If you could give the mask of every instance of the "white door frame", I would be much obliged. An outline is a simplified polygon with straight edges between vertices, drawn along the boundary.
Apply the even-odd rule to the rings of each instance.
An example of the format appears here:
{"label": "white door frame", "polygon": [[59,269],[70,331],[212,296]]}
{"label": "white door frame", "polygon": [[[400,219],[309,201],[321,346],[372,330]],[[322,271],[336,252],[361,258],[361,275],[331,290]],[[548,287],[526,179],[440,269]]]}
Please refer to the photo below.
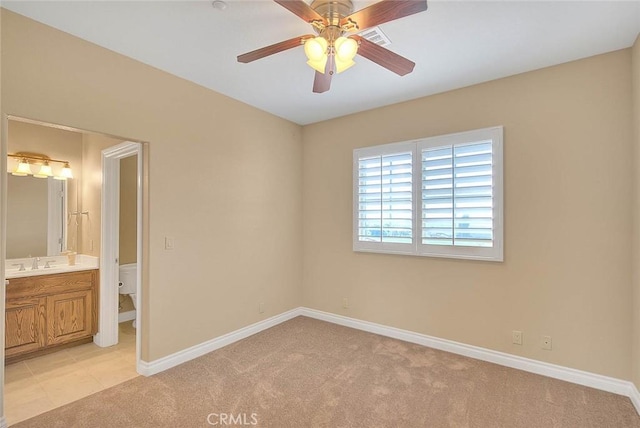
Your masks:
{"label": "white door frame", "polygon": [[119,218],[120,160],[130,156],[137,155],[137,233],[136,320],[136,369],[140,364],[140,354],[142,323],[142,289],[141,285],[142,265],[142,233],[143,167],[142,144],[134,142],[124,142],[102,151],[102,191],[101,224],[100,279],[100,304],[98,333],[94,337],[94,344],[103,347],[111,346],[118,343],[118,318],[119,292],[117,287],[119,275]]}

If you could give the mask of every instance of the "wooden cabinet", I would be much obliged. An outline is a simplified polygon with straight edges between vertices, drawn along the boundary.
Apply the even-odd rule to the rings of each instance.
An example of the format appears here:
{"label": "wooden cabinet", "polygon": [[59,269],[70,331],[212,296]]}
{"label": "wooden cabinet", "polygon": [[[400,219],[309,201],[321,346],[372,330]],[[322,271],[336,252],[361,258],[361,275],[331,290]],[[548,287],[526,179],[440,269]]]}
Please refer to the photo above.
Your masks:
{"label": "wooden cabinet", "polygon": [[5,333],[5,350],[6,362],[12,362],[38,354],[47,352],[54,348],[87,341],[97,332],[98,294],[98,270],[90,270],[10,279],[6,289]]}
{"label": "wooden cabinet", "polygon": [[46,342],[45,304],[46,298],[27,298],[7,300],[5,316],[5,353],[6,357],[11,357],[15,355],[34,351],[44,347]]}

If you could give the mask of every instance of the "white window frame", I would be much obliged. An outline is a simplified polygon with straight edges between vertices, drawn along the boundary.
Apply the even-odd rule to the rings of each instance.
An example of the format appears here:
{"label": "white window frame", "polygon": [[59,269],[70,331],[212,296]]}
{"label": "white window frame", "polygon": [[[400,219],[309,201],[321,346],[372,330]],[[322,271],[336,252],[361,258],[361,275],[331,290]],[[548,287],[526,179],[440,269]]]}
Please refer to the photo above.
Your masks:
{"label": "white window frame", "polygon": [[[492,127],[459,133],[432,137],[416,140],[355,149],[353,153],[353,251],[397,254],[492,261],[504,261],[503,216],[503,126]],[[473,247],[446,245],[434,245],[422,244],[422,149],[454,145],[462,145],[487,140],[492,140],[492,175],[493,239],[493,247]],[[412,151],[412,194],[413,244],[400,244],[360,241],[358,236],[359,220],[359,180],[358,173],[359,159],[367,157],[387,155],[407,151]]]}

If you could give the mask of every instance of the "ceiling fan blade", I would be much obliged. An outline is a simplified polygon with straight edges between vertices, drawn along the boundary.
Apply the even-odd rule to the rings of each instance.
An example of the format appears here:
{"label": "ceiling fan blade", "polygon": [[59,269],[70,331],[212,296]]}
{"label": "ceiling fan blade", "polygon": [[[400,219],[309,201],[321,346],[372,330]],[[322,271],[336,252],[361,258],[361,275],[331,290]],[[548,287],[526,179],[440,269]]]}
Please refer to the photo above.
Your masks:
{"label": "ceiling fan blade", "polygon": [[322,93],[328,91],[330,87],[332,77],[335,68],[334,59],[333,55],[329,55],[325,69],[325,73],[321,73],[316,70],[313,87],[313,93]]}
{"label": "ceiling fan blade", "polygon": [[354,22],[357,26],[357,30],[362,30],[417,13],[427,10],[427,0],[383,0],[345,17],[340,20],[340,27]]}
{"label": "ceiling fan blade", "polygon": [[313,35],[304,35],[261,48],[241,55],[237,56],[237,61],[243,63],[248,63],[265,57],[270,55],[303,45],[306,39],[316,37]]}
{"label": "ceiling fan blade", "polygon": [[322,93],[328,91],[330,88],[331,79],[332,75],[330,74],[324,74],[316,71],[313,85],[313,93]]}
{"label": "ceiling fan blade", "polygon": [[360,36],[352,35],[350,37],[356,40],[359,44],[357,54],[358,54],[399,75],[402,76],[412,72],[415,66],[415,63],[407,59]]}
{"label": "ceiling fan blade", "polygon": [[309,23],[315,20],[318,20],[325,23],[325,18],[323,17],[314,10],[306,3],[302,0],[274,0],[274,1],[287,9],[302,19]]}

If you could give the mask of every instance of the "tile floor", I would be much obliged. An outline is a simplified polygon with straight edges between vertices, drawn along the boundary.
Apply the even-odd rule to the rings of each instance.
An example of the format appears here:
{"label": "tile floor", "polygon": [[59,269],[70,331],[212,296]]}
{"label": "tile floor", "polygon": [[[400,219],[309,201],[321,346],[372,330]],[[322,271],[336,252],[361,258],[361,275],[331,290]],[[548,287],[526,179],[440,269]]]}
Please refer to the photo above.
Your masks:
{"label": "tile floor", "polygon": [[108,348],[101,348],[91,343],[81,345],[38,357],[5,366],[5,414],[8,425],[21,421],[126,381],[137,376],[135,356],[135,331],[130,321],[119,324],[119,344]]}

